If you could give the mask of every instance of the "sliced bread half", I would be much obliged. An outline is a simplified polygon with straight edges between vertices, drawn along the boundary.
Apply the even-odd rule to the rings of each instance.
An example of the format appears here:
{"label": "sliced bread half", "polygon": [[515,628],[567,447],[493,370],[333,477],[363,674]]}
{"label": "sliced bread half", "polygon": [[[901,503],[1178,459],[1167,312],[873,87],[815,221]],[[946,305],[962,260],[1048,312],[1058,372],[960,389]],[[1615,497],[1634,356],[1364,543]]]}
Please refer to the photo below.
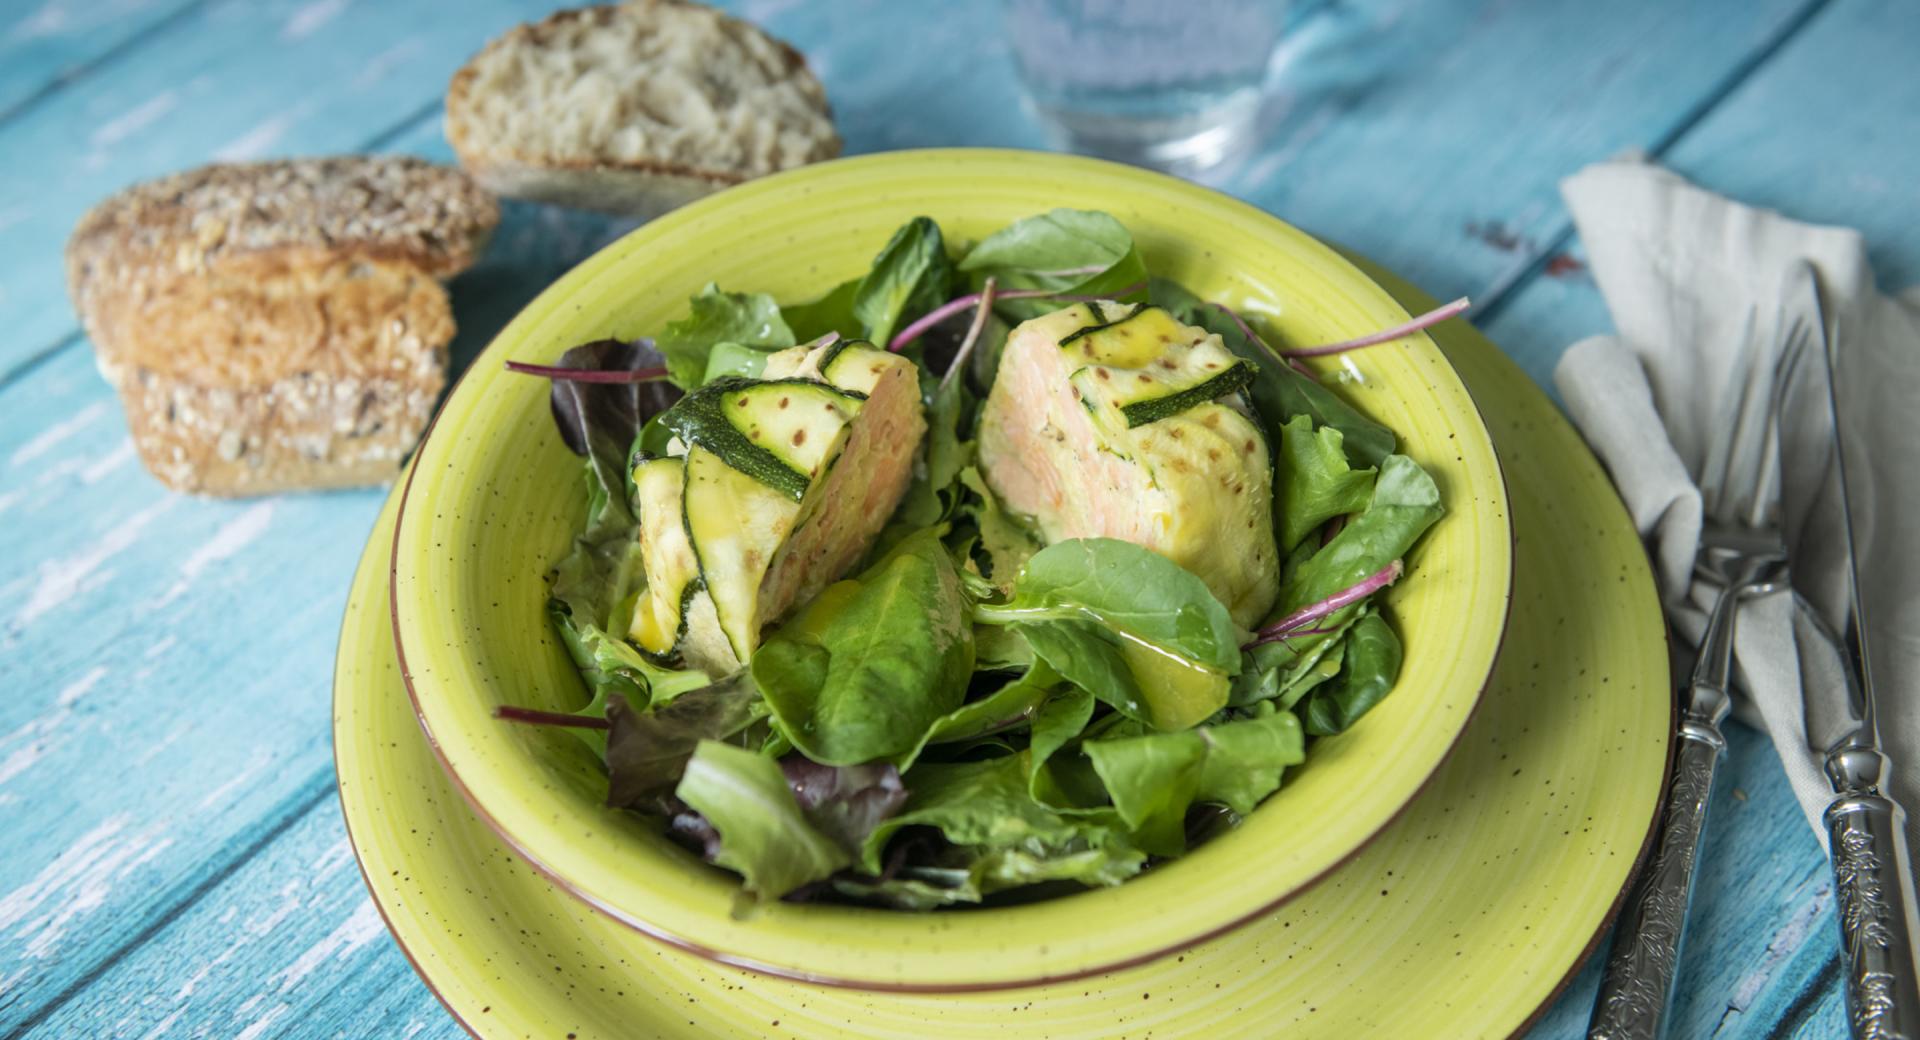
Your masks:
{"label": "sliced bread half", "polygon": [[148,469],[175,490],[238,496],[391,480],[424,426],[445,379],[446,350],[455,326],[442,280],[474,263],[498,220],[497,202],[462,172],[407,157],[326,158],[209,166],[134,186],[100,203],[81,220],[66,249],[70,293],[96,351],[100,370],[120,393],[134,443]]}
{"label": "sliced bread half", "polygon": [[483,185],[500,194],[627,215],[652,216],[730,184],[838,155],[841,146],[823,88],[796,50],[747,22],[688,0],[632,0],[625,4],[560,11],[535,24],[521,25],[491,42],[453,77],[447,99],[446,134],[461,162]]}

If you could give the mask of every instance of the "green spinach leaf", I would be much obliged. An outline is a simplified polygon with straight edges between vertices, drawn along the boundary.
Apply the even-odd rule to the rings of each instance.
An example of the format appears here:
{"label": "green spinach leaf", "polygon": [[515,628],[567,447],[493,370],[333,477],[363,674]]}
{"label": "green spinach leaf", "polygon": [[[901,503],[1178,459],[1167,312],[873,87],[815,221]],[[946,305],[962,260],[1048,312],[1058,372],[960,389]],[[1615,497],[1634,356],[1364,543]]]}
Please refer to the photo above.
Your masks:
{"label": "green spinach leaf", "polygon": [[1036,655],[1074,685],[1130,717],[1145,718],[1151,711],[1138,680],[1111,634],[1096,621],[1070,618],[1053,618],[1019,623],[1015,628],[1031,645]]}
{"label": "green spinach leaf", "polygon": [[924,744],[938,744],[962,742],[1028,725],[1062,678],[1043,661],[1034,660],[1025,673],[1008,681],[987,696],[965,704],[937,720],[928,732]]}
{"label": "green spinach leaf", "polygon": [[1080,686],[1068,686],[1057,691],[1042,705],[1031,726],[1028,760],[1029,791],[1034,799],[1059,811],[1071,812],[1099,809],[1109,804],[1105,792],[1087,760],[1078,754],[1063,754],[1087,729],[1094,713],[1094,697]]}
{"label": "green spinach leaf", "polygon": [[[1059,209],[1018,221],[987,237],[967,253],[958,266],[972,277],[976,290],[988,275],[995,277],[1002,289],[1038,289],[1088,295],[1110,295],[1138,285],[1146,280],[1146,269],[1129,231],[1110,215],[1101,212]],[[1049,300],[1005,300],[995,308],[1022,320],[1057,309],[1059,302]]]}
{"label": "green spinach leaf", "polygon": [[884,348],[906,320],[946,303],[952,294],[953,272],[938,225],[927,217],[917,217],[899,229],[874,261],[873,269],[861,281],[853,295],[851,314],[861,324],[867,339]]}
{"label": "green spinach leaf", "polygon": [[780,313],[798,342],[809,342],[832,331],[850,339],[861,337],[866,332],[853,310],[855,298],[862,284],[863,278],[854,278],[840,284],[823,296],[809,303],[786,306]]}
{"label": "green spinach leaf", "polygon": [[1368,613],[1355,622],[1348,637],[1338,674],[1307,697],[1303,707],[1307,731],[1317,737],[1344,732],[1381,701],[1392,689],[1402,662],[1402,646],[1391,626],[1376,613]]}
{"label": "green spinach leaf", "polygon": [[1200,579],[1149,549],[1114,539],[1079,539],[1059,542],[1033,555],[1017,579],[1012,599],[1006,604],[978,604],[973,611],[977,621],[1015,625],[1041,657],[1068,679],[1129,716],[1167,730],[1184,729],[1212,715],[1227,702],[1231,676],[1240,669],[1239,634],[1228,613]]}
{"label": "green spinach leaf", "polygon": [[[1332,540],[1315,552],[1286,579],[1275,614],[1282,614],[1322,599],[1349,587],[1405,555],[1419,537],[1442,515],[1439,492],[1432,478],[1416,463],[1403,455],[1389,455],[1383,459],[1367,509],[1352,518]],[[1358,612],[1351,606],[1333,618]]]}
{"label": "green spinach leaf", "polygon": [[1255,646],[1243,652],[1242,671],[1235,677],[1229,707],[1244,707],[1264,700],[1277,699],[1282,707],[1289,707],[1312,686],[1330,677],[1338,668],[1340,655],[1339,648],[1351,624],[1351,619],[1329,626],[1333,631],[1305,634]]}
{"label": "green spinach leaf", "polygon": [[752,658],[751,671],[784,734],[807,757],[832,766],[891,760],[914,750],[939,718],[959,707],[973,667],[972,631],[961,581],[935,530],[924,530],[906,539],[888,556],[858,578],[833,584],[794,618],[773,632]]}
{"label": "green spinach leaf", "polygon": [[1118,539],[1090,538],[1060,541],[1032,555],[1016,582],[1014,598],[1005,605],[979,605],[975,610],[976,619],[1004,623],[1058,619],[1089,620],[1209,668],[1229,674],[1238,670],[1240,634],[1226,609],[1199,578],[1154,551]]}

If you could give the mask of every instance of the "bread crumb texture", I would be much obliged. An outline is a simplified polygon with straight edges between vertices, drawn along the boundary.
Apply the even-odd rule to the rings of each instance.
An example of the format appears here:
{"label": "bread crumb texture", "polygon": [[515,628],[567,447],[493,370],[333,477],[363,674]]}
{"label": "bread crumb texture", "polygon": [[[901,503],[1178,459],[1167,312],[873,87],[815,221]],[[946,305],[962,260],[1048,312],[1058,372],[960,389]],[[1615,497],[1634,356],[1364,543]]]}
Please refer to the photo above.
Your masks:
{"label": "bread crumb texture", "polygon": [[748,22],[685,0],[635,0],[627,4],[561,11],[536,24],[519,26],[491,43],[455,76],[448,98],[447,132],[463,163],[480,170],[498,165],[580,169],[616,167],[722,185],[837,156],[841,146],[823,89],[798,52]]}
{"label": "bread crumb texture", "polygon": [[462,172],[405,157],[343,157],[211,166],[134,186],[100,204],[82,219],[67,247],[69,286],[103,374],[119,391],[134,441],[147,468],[176,490],[229,496],[373,483],[391,479],[423,428],[445,379],[446,348],[455,331],[450,302],[440,281],[475,262],[499,218],[496,201]]}

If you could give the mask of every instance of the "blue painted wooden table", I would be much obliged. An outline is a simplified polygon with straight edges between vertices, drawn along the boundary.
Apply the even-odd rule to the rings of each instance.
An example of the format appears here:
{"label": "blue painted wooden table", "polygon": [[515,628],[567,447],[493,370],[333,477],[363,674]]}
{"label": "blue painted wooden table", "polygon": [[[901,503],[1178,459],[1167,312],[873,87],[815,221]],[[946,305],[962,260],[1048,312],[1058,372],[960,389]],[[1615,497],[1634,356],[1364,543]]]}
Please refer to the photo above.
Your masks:
{"label": "blue painted wooden table", "polygon": [[[385,935],[355,872],[335,801],[328,732],[330,662],[350,571],[383,493],[368,491],[226,503],[173,497],[143,472],[65,296],[59,251],[84,208],[129,182],[214,159],[372,150],[451,158],[440,132],[440,96],[451,72],[486,39],[544,11],[535,0],[472,0],[456,5],[350,0],[0,0],[0,457],[0,1033],[8,1037],[456,1036],[458,1032]],[[1209,178],[1220,187],[1390,265],[1438,296],[1473,295],[1480,325],[1543,383],[1564,345],[1609,325],[1556,192],[1557,180],[1587,162],[1640,147],[1711,187],[1797,215],[1863,228],[1884,284],[1920,281],[1920,75],[1920,7],[1897,0],[1698,0],[1595,4],[1584,1],[1348,0],[1299,4],[1259,150]],[[1822,854],[1764,737],[1737,727],[1713,819],[1679,1002],[1675,1037],[1841,1037],[1831,890]],[[994,4],[743,0],[732,5],[805,49],[828,86],[851,153],[936,145],[1042,146],[1039,130],[1021,110]],[[458,365],[553,277],[630,225],[515,203],[483,264],[454,282]],[[1579,1036],[1596,983],[1591,964],[1530,1035]]]}

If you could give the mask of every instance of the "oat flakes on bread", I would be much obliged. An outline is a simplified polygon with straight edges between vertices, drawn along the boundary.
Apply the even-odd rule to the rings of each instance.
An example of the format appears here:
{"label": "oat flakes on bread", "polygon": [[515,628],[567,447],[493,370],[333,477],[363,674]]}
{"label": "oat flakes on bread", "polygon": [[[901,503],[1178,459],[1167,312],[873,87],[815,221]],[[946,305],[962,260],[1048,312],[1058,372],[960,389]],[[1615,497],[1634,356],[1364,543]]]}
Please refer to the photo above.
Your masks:
{"label": "oat flakes on bread", "polygon": [[455,328],[442,281],[475,262],[499,218],[496,201],[460,171],[405,157],[340,157],[208,166],[131,187],[101,203],[82,218],[67,246],[68,287],[106,378],[118,389],[139,456],[156,477],[175,490],[231,496],[379,483],[392,479],[422,430],[445,379],[446,348]]}
{"label": "oat flakes on bread", "polygon": [[734,183],[838,155],[841,146],[823,88],[797,51],[749,23],[688,0],[632,0],[623,4],[560,11],[537,23],[521,25],[492,41],[453,77],[447,98],[446,133],[464,168],[498,194],[637,216],[652,216]]}

